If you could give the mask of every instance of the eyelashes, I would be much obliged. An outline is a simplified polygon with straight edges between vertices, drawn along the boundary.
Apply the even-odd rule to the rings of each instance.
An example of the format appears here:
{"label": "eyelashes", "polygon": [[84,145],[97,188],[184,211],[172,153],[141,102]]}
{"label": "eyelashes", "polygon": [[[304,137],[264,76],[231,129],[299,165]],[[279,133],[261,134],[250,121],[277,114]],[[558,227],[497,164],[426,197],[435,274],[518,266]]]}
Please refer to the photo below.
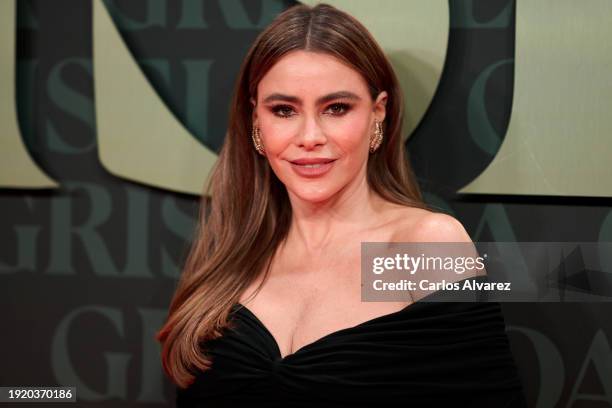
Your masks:
{"label": "eyelashes", "polygon": [[283,118],[287,118],[293,115],[292,114],[293,109],[291,106],[287,105],[277,105],[273,107],[272,106],[271,110],[274,115]]}
{"label": "eyelashes", "polygon": [[[341,102],[337,102],[330,105],[326,108],[325,112],[327,112],[333,116],[343,116],[353,107],[349,104]],[[276,116],[282,118],[288,118],[296,114],[293,108],[289,105],[281,105],[283,104],[271,107],[271,112]]]}
{"label": "eyelashes", "polygon": [[333,108],[336,109],[331,113],[336,116],[341,116],[348,112],[349,111],[351,107],[350,105],[346,103],[339,102],[330,105],[327,110],[329,110]]}

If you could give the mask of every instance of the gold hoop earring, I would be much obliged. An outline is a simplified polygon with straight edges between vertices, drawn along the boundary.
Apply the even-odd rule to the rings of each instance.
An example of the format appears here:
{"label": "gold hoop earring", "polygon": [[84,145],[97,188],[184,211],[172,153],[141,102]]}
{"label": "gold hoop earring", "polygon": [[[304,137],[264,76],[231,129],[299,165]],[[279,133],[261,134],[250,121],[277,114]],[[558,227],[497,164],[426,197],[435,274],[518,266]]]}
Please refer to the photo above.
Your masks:
{"label": "gold hoop earring", "polygon": [[378,149],[382,142],[383,136],[382,124],[378,121],[375,121],[375,128],[374,137],[371,139],[370,144],[370,153],[373,153]]}
{"label": "gold hoop earring", "polygon": [[262,144],[260,135],[260,131],[258,127],[254,126],[253,125],[252,136],[253,142],[258,153],[262,155],[263,156],[265,156],[265,151]]}

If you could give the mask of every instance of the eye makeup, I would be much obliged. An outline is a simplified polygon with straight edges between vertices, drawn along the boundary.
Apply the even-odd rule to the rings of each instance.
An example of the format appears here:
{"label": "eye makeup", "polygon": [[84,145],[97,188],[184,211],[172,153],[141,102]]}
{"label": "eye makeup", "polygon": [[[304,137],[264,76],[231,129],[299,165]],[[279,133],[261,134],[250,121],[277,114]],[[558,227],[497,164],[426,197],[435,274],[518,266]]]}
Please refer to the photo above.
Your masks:
{"label": "eye makeup", "polygon": [[[324,112],[328,112],[332,116],[343,116],[352,109],[352,105],[347,103],[341,102],[336,102],[327,106]],[[282,118],[288,118],[293,116],[296,114],[292,106],[285,104],[279,104],[273,106],[269,108],[272,113],[276,116]]]}

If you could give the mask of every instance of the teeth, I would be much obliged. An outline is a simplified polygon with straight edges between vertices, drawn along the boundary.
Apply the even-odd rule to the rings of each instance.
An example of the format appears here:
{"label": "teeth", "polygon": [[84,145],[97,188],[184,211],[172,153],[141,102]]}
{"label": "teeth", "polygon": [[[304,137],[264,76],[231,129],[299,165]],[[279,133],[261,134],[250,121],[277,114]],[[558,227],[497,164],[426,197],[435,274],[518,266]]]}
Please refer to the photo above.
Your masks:
{"label": "teeth", "polygon": [[308,164],[302,165],[305,167],[314,168],[319,167],[321,166],[320,162],[319,164]]}

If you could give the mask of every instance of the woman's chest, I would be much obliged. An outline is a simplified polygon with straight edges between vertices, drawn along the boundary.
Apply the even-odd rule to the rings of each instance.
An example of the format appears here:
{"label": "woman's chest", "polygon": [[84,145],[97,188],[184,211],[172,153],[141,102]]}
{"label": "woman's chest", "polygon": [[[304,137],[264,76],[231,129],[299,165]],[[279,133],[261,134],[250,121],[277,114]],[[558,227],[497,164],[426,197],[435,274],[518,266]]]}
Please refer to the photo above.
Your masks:
{"label": "woman's chest", "polygon": [[286,356],[332,333],[349,328],[374,318],[398,311],[408,304],[404,302],[361,302],[362,279],[360,245],[352,248],[337,249],[336,256],[314,259],[306,259],[292,258],[279,260],[273,264],[269,278],[263,285],[260,291],[250,301],[248,294],[253,292],[259,282],[254,283],[245,293],[241,301],[268,332],[277,345],[281,356]]}

